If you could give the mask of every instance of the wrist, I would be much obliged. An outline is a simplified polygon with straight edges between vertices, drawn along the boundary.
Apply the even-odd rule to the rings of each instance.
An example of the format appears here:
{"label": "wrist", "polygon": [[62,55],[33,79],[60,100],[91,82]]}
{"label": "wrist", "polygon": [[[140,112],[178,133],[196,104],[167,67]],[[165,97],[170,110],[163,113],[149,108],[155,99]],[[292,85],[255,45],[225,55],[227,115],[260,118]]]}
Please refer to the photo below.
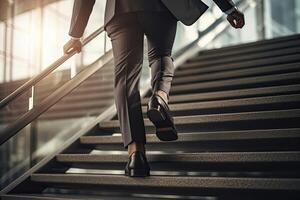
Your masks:
{"label": "wrist", "polygon": [[82,38],[72,37],[71,35],[71,39],[74,40],[80,40]]}

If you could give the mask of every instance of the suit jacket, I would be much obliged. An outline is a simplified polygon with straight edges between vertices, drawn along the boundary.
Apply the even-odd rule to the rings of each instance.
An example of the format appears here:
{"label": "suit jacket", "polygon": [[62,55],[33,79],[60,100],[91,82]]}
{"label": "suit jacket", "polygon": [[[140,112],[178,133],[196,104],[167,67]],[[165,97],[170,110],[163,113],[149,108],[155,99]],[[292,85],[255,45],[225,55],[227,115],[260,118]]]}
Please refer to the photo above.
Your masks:
{"label": "suit jacket", "polygon": [[[173,14],[175,18],[181,22],[186,25],[192,25],[207,9],[209,7],[200,0],[107,0],[105,10],[104,29],[109,21],[119,12],[125,12],[148,11],[162,11],[167,9]],[[69,35],[73,37],[78,37],[78,38],[82,36],[88,21],[90,15],[92,11],[95,0],[75,0],[74,3]],[[223,12],[230,9],[234,6],[230,0],[213,0]],[[118,10],[118,1],[126,1],[126,4],[123,4],[123,10]]]}

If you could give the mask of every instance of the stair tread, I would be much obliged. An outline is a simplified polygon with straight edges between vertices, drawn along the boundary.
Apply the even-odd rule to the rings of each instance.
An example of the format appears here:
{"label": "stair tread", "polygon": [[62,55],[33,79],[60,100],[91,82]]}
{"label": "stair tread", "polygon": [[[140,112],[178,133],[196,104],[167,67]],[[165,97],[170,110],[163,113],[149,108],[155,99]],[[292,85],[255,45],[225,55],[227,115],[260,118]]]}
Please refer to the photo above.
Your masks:
{"label": "stair tread", "polygon": [[260,52],[244,55],[239,55],[234,58],[236,59],[232,59],[232,57],[224,56],[226,57],[220,57],[219,59],[205,60],[196,60],[198,59],[188,62],[189,63],[185,66],[194,66],[189,64],[191,64],[194,62],[200,63],[198,64],[206,66],[206,65],[221,64],[234,63],[247,61],[251,60],[269,58],[274,57],[287,55],[294,54],[300,52],[300,50],[299,46],[295,46],[297,47],[293,47],[282,49],[273,49],[266,51]]}
{"label": "stair tread", "polygon": [[205,66],[200,64],[202,63],[196,63],[196,62],[188,64],[184,64],[179,66],[178,70],[175,71],[175,78],[181,76],[193,75],[203,73],[210,73],[215,72],[226,71],[234,69],[240,69],[245,68],[270,66],[274,65],[298,62],[300,61],[299,54],[295,55],[288,55],[280,57],[271,58],[263,59],[259,59],[251,61],[245,61],[236,63],[218,64],[210,66],[211,65]]}
{"label": "stair tread", "polygon": [[[275,139],[296,138],[300,138],[300,129],[297,128],[293,129],[280,129],[258,130],[254,130],[232,131],[205,132],[185,133],[178,133],[178,140],[169,142],[160,141],[155,134],[146,134],[147,139],[147,143],[173,143],[192,142],[196,142],[217,141],[221,140],[222,141],[227,140],[225,141],[238,140],[248,140],[271,139]],[[120,134],[117,136],[105,136],[101,135],[97,136],[82,136],[79,141],[83,144],[118,144],[122,143],[122,138]]]}
{"label": "stair tread", "polygon": [[208,82],[199,83],[195,83],[180,85],[175,85],[171,88],[170,93],[183,92],[188,92],[192,90],[210,90],[215,88],[219,90],[223,89],[226,87],[234,87],[244,86],[248,88],[254,87],[250,84],[256,84],[254,85],[270,83],[278,81],[297,80],[298,80],[300,76],[300,72],[294,72],[292,73],[279,74],[271,75],[266,75],[257,77],[253,77],[239,78],[227,80],[220,80]]}
{"label": "stair tread", "polygon": [[48,183],[58,183],[81,184],[104,185],[121,186],[134,187],[138,186],[143,187],[172,188],[177,188],[181,187],[199,190],[200,188],[207,189],[249,189],[272,190],[287,190],[300,191],[300,179],[294,178],[244,178],[234,177],[236,178],[228,177],[201,177],[179,176],[181,177],[173,176],[152,176],[145,178],[133,178],[120,175],[102,175],[80,174],[33,174],[30,179],[35,182]]}
{"label": "stair tread", "polygon": [[[294,95],[282,95],[267,97],[257,97],[240,99],[224,100],[219,100],[204,102],[181,103],[177,103],[169,105],[170,110],[173,111],[185,111],[199,109],[221,108],[232,107],[248,106],[261,105],[265,105],[279,103],[286,103],[299,102],[300,104],[300,94],[296,94]],[[142,106],[143,112],[147,112],[147,106]]]}
{"label": "stair tread", "polygon": [[222,48],[211,49],[200,51],[201,55],[213,54],[221,52],[235,51],[236,50],[244,49],[267,45],[274,44],[283,43],[293,41],[299,41],[299,34],[295,34],[295,35],[288,36],[284,36],[276,38],[269,39],[258,41],[250,42],[248,43],[238,44],[230,46],[220,47]]}
{"label": "stair tread", "polygon": [[261,75],[265,75],[269,74],[282,72],[283,73],[287,72],[290,70],[299,70],[300,68],[300,62],[296,63],[288,64],[277,65],[275,66],[257,67],[242,69],[235,69],[228,71],[204,74],[197,75],[193,75],[181,77],[177,77],[172,81],[172,85],[180,84],[184,84],[192,82],[199,82],[217,80],[227,79],[231,78],[248,77]]}
{"label": "stair tread", "polygon": [[300,40],[298,38],[297,40],[285,42],[281,42],[273,44],[269,44],[261,46],[252,47],[248,48],[241,48],[236,50],[228,51],[224,51],[216,52],[212,54],[204,54],[201,52],[199,52],[199,55],[191,59],[191,61],[196,60],[205,60],[223,56],[231,56],[245,54],[250,54],[264,51],[272,49],[280,49],[287,48],[299,45]]}
{"label": "stair tread", "polygon": [[[226,163],[260,163],[271,162],[275,164],[282,162],[300,162],[300,151],[286,151],[282,152],[220,152],[198,153],[159,153],[147,152],[147,158],[149,162],[198,162],[205,163],[203,162]],[[56,156],[57,161],[62,162],[98,162],[102,163],[109,162],[124,163],[128,161],[128,155],[124,153],[122,154],[60,154]]]}
{"label": "stair tread", "polygon": [[[225,99],[234,98],[241,98],[241,97],[265,95],[282,94],[289,92],[300,92],[300,84],[296,84],[294,85],[278,86],[264,87],[245,89],[241,89],[222,91],[212,92],[200,93],[190,94],[186,94],[170,95],[169,103],[183,102],[188,101],[201,101],[218,99],[222,99],[227,98]],[[142,103],[142,104],[146,104],[149,100],[149,97],[141,99]]]}
{"label": "stair tread", "polygon": [[[233,113],[219,114],[199,115],[174,117],[174,123],[178,125],[182,125],[193,124],[198,123],[196,124],[201,125],[203,123],[217,123],[234,121],[257,120],[273,119],[296,118],[300,117],[300,109],[292,109],[288,110],[265,111],[251,112]],[[109,121],[104,121],[99,123],[100,128],[114,128],[119,127],[119,121],[117,120],[113,120]],[[145,126],[154,126],[148,118],[144,120]]]}
{"label": "stair tread", "polygon": [[[54,194],[56,195],[50,194],[17,194],[15,195],[11,194],[9,195],[2,195],[3,200],[50,200],[124,200],[124,194],[122,196],[114,195],[116,196],[98,195],[89,195],[91,196],[85,195],[77,195],[79,194],[70,195]],[[136,200],[145,199],[145,197],[144,196],[138,197],[129,196],[125,196],[127,200]],[[160,198],[151,198],[151,200],[158,199],[162,199]]]}

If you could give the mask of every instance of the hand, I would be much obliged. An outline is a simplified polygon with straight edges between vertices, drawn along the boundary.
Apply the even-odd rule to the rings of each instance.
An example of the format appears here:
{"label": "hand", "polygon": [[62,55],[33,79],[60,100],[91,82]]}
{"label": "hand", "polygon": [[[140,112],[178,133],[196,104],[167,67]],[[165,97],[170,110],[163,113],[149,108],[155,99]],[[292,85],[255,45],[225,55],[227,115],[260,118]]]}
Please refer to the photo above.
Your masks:
{"label": "hand", "polygon": [[227,16],[227,20],[228,20],[232,27],[237,28],[241,28],[245,25],[244,14],[238,10],[236,8],[236,10],[232,12],[232,13]]}
{"label": "hand", "polygon": [[80,40],[78,39],[74,39],[72,38],[64,45],[63,50],[65,54],[68,54],[74,51],[78,52],[77,53],[81,52],[82,46],[82,44]]}

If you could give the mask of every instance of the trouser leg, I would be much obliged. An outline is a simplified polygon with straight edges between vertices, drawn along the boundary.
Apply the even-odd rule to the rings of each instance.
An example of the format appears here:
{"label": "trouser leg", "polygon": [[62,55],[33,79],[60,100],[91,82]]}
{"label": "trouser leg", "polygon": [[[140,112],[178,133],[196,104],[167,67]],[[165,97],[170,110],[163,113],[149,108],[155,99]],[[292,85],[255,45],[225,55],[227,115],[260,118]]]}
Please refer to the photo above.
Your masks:
{"label": "trouser leg", "polygon": [[139,88],[139,82],[141,74],[143,59],[143,41],[144,35],[137,22],[135,14],[131,13],[127,14],[123,14],[115,17],[107,26],[108,35],[111,39],[114,58],[115,72],[114,87],[115,101],[124,145],[125,149],[132,141],[146,144],[145,130],[142,112]]}
{"label": "trouser leg", "polygon": [[169,99],[169,92],[171,87],[171,83],[174,75],[174,67],[173,60],[171,56],[174,41],[176,33],[177,21],[170,12],[145,12],[139,14],[141,15],[139,18],[144,30],[145,34],[147,38],[148,46],[148,57],[151,70],[151,84],[153,93],[158,90],[165,91]]}

